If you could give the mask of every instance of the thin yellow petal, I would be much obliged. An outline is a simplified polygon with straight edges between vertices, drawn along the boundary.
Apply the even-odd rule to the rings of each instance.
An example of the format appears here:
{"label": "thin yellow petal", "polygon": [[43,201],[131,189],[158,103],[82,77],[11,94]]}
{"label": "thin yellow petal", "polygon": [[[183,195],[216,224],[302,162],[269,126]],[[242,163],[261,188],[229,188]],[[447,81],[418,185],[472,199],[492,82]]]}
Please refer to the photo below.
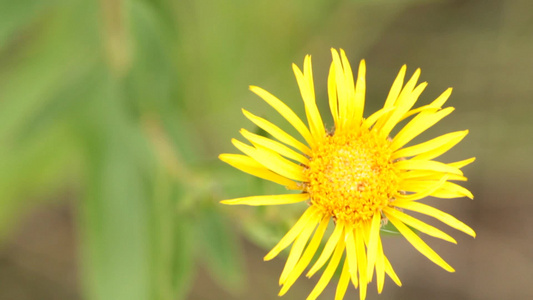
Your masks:
{"label": "thin yellow petal", "polygon": [[[306,113],[308,120],[310,130],[313,137],[313,141],[317,142],[322,140],[325,136],[325,130],[322,119],[315,100],[314,91],[310,85],[309,87],[309,81],[313,79],[308,76],[306,77],[297,66],[293,63],[293,69],[305,106]],[[307,55],[304,64],[310,64],[310,57]]]}
{"label": "thin yellow petal", "polygon": [[262,146],[271,150],[283,156],[294,160],[302,164],[307,165],[309,161],[308,158],[286,146],[278,142],[273,140],[250,132],[245,129],[241,129],[240,133],[248,140],[253,144]]}
{"label": "thin yellow petal", "polygon": [[441,94],[438,98],[434,100],[431,104],[420,107],[416,109],[411,110],[402,117],[401,121],[415,114],[425,111],[438,111],[450,96],[452,91],[452,88],[448,88],[446,91]]}
{"label": "thin yellow petal", "polygon": [[421,203],[417,202],[399,201],[394,201],[394,206],[413,211],[427,215],[435,218],[451,227],[461,231],[473,237],[477,236],[476,235],[473,229],[449,214],[428,205]]}
{"label": "thin yellow petal", "polygon": [[378,247],[378,255],[376,267],[377,279],[377,284],[378,292],[380,295],[383,289],[385,272],[389,276],[398,286],[402,285],[400,280],[392,267],[392,266],[387,258],[384,254],[382,245],[381,240],[379,240]]}
{"label": "thin yellow petal", "polygon": [[339,113],[338,109],[336,84],[335,69],[335,65],[332,61],[330,68],[328,78],[328,94],[330,110],[334,121],[335,127],[339,128]]}
{"label": "thin yellow petal", "polygon": [[376,259],[376,274],[377,290],[380,295],[383,289],[385,277],[385,258],[382,247],[381,239],[379,239],[378,242],[378,251]]}
{"label": "thin yellow petal", "polygon": [[380,232],[381,214],[376,212],[373,217],[371,222],[370,229],[369,239],[367,251],[368,256],[368,260],[366,274],[367,272],[367,277],[371,280],[373,276],[373,272],[376,262],[377,255],[378,251],[378,239],[380,239],[379,230]]}
{"label": "thin yellow petal", "polygon": [[306,226],[298,237],[296,238],[292,247],[279,280],[280,286],[284,282],[289,274],[293,271],[295,266],[299,260],[306,245],[310,237],[316,226],[321,220],[320,216],[314,216],[306,225]]}
{"label": "thin yellow petal", "polygon": [[[411,171],[401,173],[399,177],[401,182],[402,181],[414,179],[419,180],[441,180],[439,179],[443,177],[442,172],[423,170],[413,170]],[[448,180],[468,181],[466,180],[468,179],[464,176],[453,174],[449,174],[448,172]]]}
{"label": "thin yellow petal", "polygon": [[392,266],[386,256],[382,256],[384,257],[385,267],[385,271],[389,276],[397,285],[401,287],[402,285],[402,284],[399,278],[392,267]]}
{"label": "thin yellow petal", "polygon": [[[355,103],[353,121],[355,124],[359,124],[363,117],[364,107],[365,103],[366,85],[366,65],[365,60],[361,60],[358,71],[357,82],[355,88]],[[346,62],[344,64],[346,70],[346,65],[350,66],[346,58]],[[344,58],[345,56],[344,51],[342,51]],[[349,72],[345,70],[345,74]],[[350,75],[352,70],[349,70]],[[353,78],[350,79],[353,81]]]}
{"label": "thin yellow petal", "polygon": [[453,89],[451,87],[447,89],[433,101],[430,105],[436,107],[442,107],[451,95]]}
{"label": "thin yellow petal", "polygon": [[264,119],[254,115],[243,108],[243,114],[251,121],[259,127],[264,130],[275,138],[284,143],[298,150],[307,155],[311,154],[310,148],[305,145],[297,140],[275,125],[268,121]]}
{"label": "thin yellow petal", "polygon": [[454,174],[459,175],[463,175],[460,169],[452,165],[443,163],[436,161],[419,160],[411,159],[409,160],[402,160],[394,163],[395,167],[400,170],[427,170]]}
{"label": "thin yellow petal", "polygon": [[340,56],[342,67],[342,77],[344,84],[346,99],[347,110],[346,111],[346,125],[349,126],[353,123],[360,121],[360,118],[355,120],[354,113],[356,108],[355,97],[355,90],[353,74],[351,67],[345,53],[343,49],[340,49]]}
{"label": "thin yellow petal", "polygon": [[282,284],[284,285],[279,293],[279,297],[280,296],[284,295],[295,282],[309,264],[314,256],[319,246],[325,231],[326,231],[329,222],[330,216],[326,216],[321,220],[320,224],[312,238],[311,241],[305,250],[301,258]]}
{"label": "thin yellow petal", "polygon": [[313,76],[312,67],[311,55],[307,55],[304,59],[304,68],[303,73],[307,81],[313,99],[315,99],[315,93]]}
{"label": "thin yellow petal", "polygon": [[449,133],[419,144],[401,149],[394,152],[391,159],[395,159],[403,157],[409,157],[416,156],[416,159],[423,160],[429,160],[439,156],[440,154],[444,153],[460,142],[468,133],[468,129],[463,131],[460,131]]}
{"label": "thin yellow petal", "polygon": [[365,247],[364,238],[365,233],[362,230],[362,226],[359,226],[356,230],[355,241],[357,252],[357,259],[359,278],[359,282],[360,300],[364,300],[366,297],[366,293],[367,289],[368,281],[366,274],[367,270],[367,259]]}
{"label": "thin yellow petal", "polygon": [[[400,70],[392,85],[385,102],[383,109],[396,108],[395,104],[402,89],[406,72],[406,65],[403,65]],[[374,128],[381,129],[383,126],[392,115],[394,113],[391,111],[383,116],[383,117],[378,120]]]}
{"label": "thin yellow petal", "polygon": [[389,214],[385,213],[390,222],[395,226],[398,230],[413,246],[417,250],[429,259],[444,269],[450,272],[454,272],[454,269],[447,263],[433,250],[417,235],[408,227],[401,221],[395,217]]}
{"label": "thin yellow petal", "polygon": [[271,260],[279,254],[283,250],[292,243],[305,227],[313,216],[317,213],[316,209],[311,205],[302,215],[300,218],[295,224],[287,233],[278,243],[264,258],[265,261]]}
{"label": "thin yellow petal", "polygon": [[305,181],[307,180],[303,173],[303,167],[296,164],[284,158],[278,154],[263,147],[258,146],[257,148],[252,147],[245,144],[235,139],[232,139],[232,143],[241,151],[272,171],[293,180],[301,181]]}
{"label": "thin yellow petal", "polygon": [[276,205],[291,204],[300,202],[305,201],[309,199],[309,195],[306,193],[301,193],[299,194],[291,194],[275,195],[257,196],[253,196],[224,200],[221,201],[222,204],[233,205],[248,205],[252,206],[271,205]]}
{"label": "thin yellow petal", "polygon": [[443,182],[442,185],[437,188],[434,188],[436,184],[436,180],[427,180],[416,179],[412,180],[407,180],[400,182],[399,189],[403,191],[409,191],[416,192],[422,190],[426,190],[433,189],[433,191],[429,193],[425,193],[427,197],[429,195],[441,198],[448,198],[467,197],[473,199],[472,193],[467,189],[454,183],[450,182]]}
{"label": "thin yellow petal", "polygon": [[342,236],[344,230],[344,226],[338,221],[332,234],[329,238],[324,247],[321,254],[315,263],[305,276],[309,277],[313,276],[320,268],[321,268],[330,257],[335,248]]}
{"label": "thin yellow petal", "polygon": [[392,215],[408,226],[410,226],[419,231],[434,237],[439,238],[452,243],[457,244],[456,240],[447,234],[440,230],[413,217],[393,208],[388,207],[383,210],[389,215]]}
{"label": "thin yellow petal", "polygon": [[383,108],[387,108],[395,106],[395,104],[402,89],[406,72],[407,66],[403,65],[401,68],[390,89]]}
{"label": "thin yellow petal", "polygon": [[256,94],[275,109],[279,113],[298,131],[307,142],[309,144],[313,141],[311,134],[309,130],[301,120],[293,111],[292,109],[276,97],[267,91],[259,87],[255,86],[250,86],[250,90]]}
{"label": "thin yellow petal", "polygon": [[353,228],[349,227],[346,231],[345,235],[346,245],[346,260],[348,261],[349,267],[350,276],[352,283],[356,288],[359,286],[359,282],[357,272],[358,267],[357,250]]}
{"label": "thin yellow petal", "polygon": [[416,83],[420,75],[420,69],[417,69],[411,78],[406,84],[400,93],[393,106],[396,106],[396,108],[386,119],[382,127],[378,128],[382,137],[385,138],[389,135],[392,130],[401,119],[411,108],[417,100],[420,95],[427,85],[425,82],[421,84],[415,88]]}
{"label": "thin yellow petal", "polygon": [[298,183],[278,174],[274,173],[263,166],[250,157],[245,155],[237,154],[219,154],[219,159],[242,171],[257,177],[274,182],[287,187],[288,189],[297,190],[301,190],[301,187]]}
{"label": "thin yellow petal", "polygon": [[446,182],[442,187],[431,194],[431,196],[437,197],[440,198],[450,198],[467,197],[471,199],[474,197],[472,193],[467,189],[454,183],[450,182]]}
{"label": "thin yellow petal", "polygon": [[337,244],[334,252],[324,272],[316,285],[310,294],[307,298],[307,300],[314,300],[320,295],[331,279],[337,268],[342,257],[344,250],[344,240],[341,239]]}
{"label": "thin yellow petal", "polygon": [[344,125],[348,118],[347,117],[350,113],[348,104],[349,98],[348,88],[344,79],[344,71],[339,54],[338,54],[337,50],[332,48],[331,50],[335,73],[335,77],[338,103],[339,121],[340,121],[336,130],[344,128]]}
{"label": "thin yellow petal", "polygon": [[421,180],[417,179],[405,180],[401,181],[398,188],[402,191],[415,192],[423,192],[428,195],[432,192],[442,187],[447,179],[448,178],[447,174],[443,175],[440,172],[440,178],[437,180]]}
{"label": "thin yellow petal", "polygon": [[398,149],[402,147],[427,129],[435,124],[443,118],[450,114],[454,109],[453,107],[449,107],[434,113],[422,113],[418,115],[402,128],[398,134],[394,138],[392,143],[390,147],[393,151]]}
{"label": "thin yellow petal", "polygon": [[[413,194],[406,195],[400,194],[396,194],[396,199],[402,200],[405,201],[412,201],[424,198],[430,195],[436,191],[443,186],[448,178],[448,175],[444,175],[439,181],[433,181],[429,182],[427,186]],[[409,181],[401,183],[405,186],[407,186]]]}
{"label": "thin yellow petal", "polygon": [[336,289],[335,300],[343,300],[345,294],[347,290],[350,280],[350,275],[348,261],[345,259],[343,266],[343,267],[339,281]]}
{"label": "thin yellow petal", "polygon": [[388,113],[395,109],[394,105],[393,107],[383,108],[374,113],[363,121],[363,127],[368,129],[369,128],[370,128],[381,118]]}
{"label": "thin yellow petal", "polygon": [[474,162],[476,158],[474,157],[464,160],[452,163],[449,163],[448,165],[459,169]]}

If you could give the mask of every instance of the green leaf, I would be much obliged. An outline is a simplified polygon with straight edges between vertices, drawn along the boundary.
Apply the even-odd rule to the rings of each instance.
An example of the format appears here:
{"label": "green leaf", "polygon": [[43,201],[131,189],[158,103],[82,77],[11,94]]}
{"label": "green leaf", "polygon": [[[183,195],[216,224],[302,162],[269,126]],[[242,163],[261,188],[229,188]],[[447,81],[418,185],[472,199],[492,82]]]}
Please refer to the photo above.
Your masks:
{"label": "green leaf", "polygon": [[153,254],[155,273],[153,277],[154,293],[154,299],[166,300],[179,299],[185,299],[193,278],[194,271],[195,247],[193,229],[193,224],[190,216],[185,214],[179,214],[175,206],[175,199],[183,195],[183,186],[175,183],[173,178],[161,166],[155,179],[155,194],[153,198],[153,218],[154,228],[152,236],[153,238]]}
{"label": "green leaf", "polygon": [[237,237],[234,232],[230,227],[228,218],[213,204],[207,204],[199,213],[197,226],[198,232],[198,238],[201,242],[201,247],[202,259],[215,279],[222,287],[234,292],[237,292],[243,288],[245,278],[243,272],[243,264],[242,266],[243,257]]}
{"label": "green leaf", "polygon": [[87,162],[88,184],[86,188],[86,196],[81,203],[80,216],[81,243],[83,279],[87,299],[100,300],[140,300],[149,299],[151,278],[150,271],[150,214],[148,192],[145,179],[145,160],[151,156],[142,155],[145,145],[139,134],[139,130],[125,115],[120,85],[106,70],[102,70],[98,77],[101,81],[92,95],[88,95],[87,105],[80,134],[86,141],[84,146]]}

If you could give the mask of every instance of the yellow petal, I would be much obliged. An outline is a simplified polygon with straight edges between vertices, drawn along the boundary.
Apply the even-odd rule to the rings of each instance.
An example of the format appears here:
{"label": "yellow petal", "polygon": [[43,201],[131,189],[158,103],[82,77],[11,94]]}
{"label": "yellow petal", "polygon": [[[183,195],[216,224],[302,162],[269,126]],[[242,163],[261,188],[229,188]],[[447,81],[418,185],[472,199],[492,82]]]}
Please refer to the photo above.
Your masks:
{"label": "yellow petal", "polygon": [[309,222],[315,215],[317,213],[316,209],[311,205],[302,215],[296,223],[278,243],[264,258],[265,261],[271,260],[276,256],[289,245],[293,242],[296,237],[302,232],[305,227]]}
{"label": "yellow petal", "polygon": [[420,107],[416,109],[411,110],[403,116],[401,120],[400,121],[405,119],[415,114],[425,111],[438,111],[441,107],[444,104],[451,94],[452,90],[452,88],[448,88],[446,91],[441,94],[438,98],[434,100],[431,104]]}
{"label": "yellow petal", "polygon": [[463,131],[459,131],[446,134],[422,143],[395,151],[392,156],[392,159],[395,159],[403,157],[409,157],[417,155],[416,159],[421,160],[429,160],[439,156],[440,155],[450,149],[458,143],[468,134],[468,130]]}
{"label": "yellow petal", "polygon": [[308,85],[310,89],[311,95],[314,100],[315,96],[314,90],[314,84],[312,68],[311,55],[306,55],[304,59],[304,68],[303,73],[305,78],[306,78]]}
{"label": "yellow petal", "polygon": [[[365,60],[361,60],[359,67],[356,86],[355,89],[355,105],[353,122],[359,124],[363,117],[364,107],[365,103],[366,85],[366,65]],[[349,66],[348,62],[347,63]],[[351,69],[350,72],[351,74]]]}
{"label": "yellow petal", "polygon": [[277,183],[285,186],[289,189],[295,190],[299,190],[302,188],[296,182],[289,179],[285,177],[275,173],[269,170],[262,165],[257,162],[253,159],[245,155],[237,154],[219,154],[219,159],[242,171],[257,177]]}
{"label": "yellow petal", "polygon": [[346,260],[348,261],[349,267],[350,276],[352,283],[356,288],[359,286],[359,282],[357,273],[358,265],[357,253],[357,249],[355,241],[354,232],[353,228],[349,227],[351,228],[347,228],[345,235],[346,245]]}
{"label": "yellow petal", "polygon": [[440,198],[450,198],[467,197],[471,199],[474,197],[472,193],[467,189],[454,183],[450,182],[446,182],[442,187],[431,194],[431,196],[437,197]]}
{"label": "yellow petal", "polygon": [[278,142],[273,140],[250,132],[244,129],[241,129],[240,133],[248,140],[255,145],[259,145],[278,153],[283,156],[294,160],[302,164],[307,165],[309,161],[307,157],[306,157],[286,146]]}
{"label": "yellow petal", "polygon": [[460,169],[454,166],[449,164],[445,164],[441,162],[434,161],[420,160],[411,159],[409,160],[402,160],[394,163],[395,167],[400,170],[425,170],[434,171],[459,175],[463,175]]}
{"label": "yellow petal", "polygon": [[457,244],[457,242],[452,237],[440,230],[413,217],[404,213],[393,208],[388,207],[384,209],[388,215],[392,215],[398,219],[405,224],[419,231],[434,237],[439,238],[452,243]]}
{"label": "yellow petal", "polygon": [[279,280],[280,286],[284,282],[289,274],[293,271],[295,266],[300,259],[305,246],[309,239],[316,226],[320,222],[320,218],[318,216],[311,219],[298,237],[296,238],[292,247]]}
{"label": "yellow petal", "polygon": [[344,230],[344,225],[339,222],[337,222],[334,230],[332,234],[329,238],[324,247],[321,254],[315,263],[306,275],[308,277],[312,276],[324,265],[326,261],[330,258],[331,254],[340,240]]}
{"label": "yellow petal", "polygon": [[344,241],[341,239],[337,244],[334,252],[324,272],[316,285],[310,294],[307,298],[307,300],[313,300],[317,298],[328,284],[336,270],[342,257],[344,249]]}
{"label": "yellow petal", "polygon": [[280,296],[284,295],[295,282],[309,264],[314,256],[319,246],[325,231],[326,231],[329,222],[330,216],[325,216],[321,221],[311,241],[305,250],[301,258],[282,284],[284,285],[279,293],[279,297]]}
{"label": "yellow petal", "polygon": [[[412,201],[424,198],[432,194],[436,191],[443,186],[448,178],[448,175],[444,175],[439,181],[432,181],[428,183],[428,185],[423,187],[423,189],[418,190],[414,190],[418,192],[413,194],[405,195],[401,194],[397,194],[396,197],[397,199],[405,201]],[[408,186],[408,181],[402,183],[403,186]]]}
{"label": "yellow petal", "polygon": [[365,233],[362,230],[362,226],[359,226],[356,230],[355,242],[357,251],[357,259],[359,278],[359,282],[360,300],[364,300],[366,298],[366,294],[368,282],[366,274],[367,270],[367,258],[365,248],[364,237]]}
{"label": "yellow petal", "polygon": [[345,294],[349,284],[350,280],[350,276],[348,262],[345,258],[345,260],[343,266],[343,267],[339,281],[336,289],[335,300],[343,300]]}
{"label": "yellow petal", "polygon": [[454,269],[447,263],[433,250],[417,235],[401,221],[395,217],[389,214],[385,213],[390,222],[395,226],[398,230],[413,246],[417,250],[424,255],[429,259],[444,269],[450,272],[454,272]]}
{"label": "yellow petal", "polygon": [[390,89],[383,108],[387,108],[395,106],[395,104],[400,93],[402,89],[406,72],[407,66],[403,65],[401,68]]}
{"label": "yellow petal", "polygon": [[422,113],[418,115],[402,128],[398,134],[394,138],[392,143],[390,147],[393,151],[402,147],[427,129],[435,124],[443,118],[451,113],[454,109],[453,107],[449,107],[434,113]]}
{"label": "yellow petal", "polygon": [[[293,63],[293,69],[301,94],[302,98],[304,102],[310,130],[313,137],[313,141],[318,142],[324,138],[326,133],[320,113],[316,104],[313,88],[308,83],[313,80],[308,76],[312,76],[311,72],[304,75],[297,66]],[[306,56],[304,64],[309,65],[308,68],[310,68],[310,56]]]}
{"label": "yellow petal", "polygon": [[400,191],[417,192],[424,193],[428,195],[432,192],[442,187],[447,179],[447,174],[443,176],[441,172],[439,180],[422,180],[416,179],[406,180],[402,180],[399,186]]}
{"label": "yellow petal", "polygon": [[243,113],[246,117],[260,128],[264,130],[275,138],[284,143],[294,148],[307,155],[311,155],[311,150],[305,145],[297,140],[275,125],[268,121],[264,119],[254,115],[251,113],[243,109]]}
{"label": "yellow petal", "polygon": [[367,277],[371,280],[373,276],[373,272],[376,262],[377,255],[378,251],[378,240],[380,239],[379,230],[380,232],[381,214],[376,212],[373,217],[371,222],[370,229],[369,239],[367,251],[368,255],[367,271]]}
{"label": "yellow petal", "polygon": [[222,204],[233,205],[248,205],[252,206],[269,205],[274,205],[291,204],[300,202],[305,201],[309,199],[309,195],[306,193],[301,193],[299,194],[292,194],[276,195],[254,196],[245,197],[226,200],[221,201]]}
{"label": "yellow petal", "polygon": [[381,118],[388,113],[395,109],[394,105],[393,107],[383,108],[374,113],[366,119],[363,122],[363,127],[368,129],[369,128],[370,128]]}
{"label": "yellow petal", "polygon": [[[423,170],[413,170],[408,172],[404,172],[400,174],[400,180],[402,181],[414,179],[419,180],[441,180],[439,179],[443,177],[442,172]],[[448,172],[448,180],[468,181],[467,180],[467,178],[463,176],[454,174],[449,174]]]}
{"label": "yellow petal", "polygon": [[303,167],[296,164],[282,157],[278,154],[265,148],[258,146],[258,148],[254,148],[247,145],[235,139],[232,139],[232,143],[241,151],[272,171],[293,180],[301,181],[305,181],[307,180],[303,173]]}
{"label": "yellow petal", "polygon": [[476,158],[474,157],[464,160],[452,163],[449,163],[448,165],[459,169],[474,162]]}
{"label": "yellow petal", "polygon": [[420,69],[417,69],[411,78],[402,90],[394,104],[396,108],[388,117],[382,127],[378,128],[380,132],[381,137],[384,138],[388,137],[391,131],[402,118],[411,108],[417,100],[420,95],[427,85],[425,82],[421,84],[415,88],[416,83],[420,75]]}
{"label": "yellow petal", "polygon": [[337,94],[338,105],[339,119],[339,125],[336,129],[338,130],[344,128],[346,122],[350,113],[348,104],[349,102],[349,89],[346,85],[346,83],[344,75],[344,71],[339,54],[338,54],[337,50],[332,48],[331,50],[335,73],[336,86]]}
{"label": "yellow petal", "polygon": [[[444,182],[441,186],[433,191],[429,195],[441,198],[447,198],[468,197],[473,199],[473,195],[470,191],[463,187],[451,182]],[[429,189],[435,185],[435,180],[407,180],[400,183],[400,190],[407,191],[414,191],[425,190]]]}
{"label": "yellow petal", "polygon": [[450,96],[452,92],[452,88],[449,88],[446,90],[429,105],[436,107],[442,107],[448,99]]}
{"label": "yellow petal", "polygon": [[385,271],[389,276],[397,285],[401,287],[402,285],[402,284],[399,278],[392,267],[392,266],[386,256],[383,256],[385,265]]}
{"label": "yellow petal", "polygon": [[385,276],[385,258],[382,247],[381,241],[379,238],[378,243],[378,251],[376,259],[376,274],[377,290],[380,295],[383,289]]}
{"label": "yellow petal", "polygon": [[309,130],[297,115],[294,113],[292,109],[276,97],[267,91],[259,87],[255,86],[250,86],[250,90],[256,94],[260,97],[282,115],[302,136],[307,142],[309,144],[313,141],[311,134]]}
{"label": "yellow petal", "polygon": [[476,235],[473,229],[468,226],[454,217],[442,211],[428,205],[417,202],[395,201],[394,204],[395,206],[427,215],[435,218],[451,227],[461,231],[473,237],[477,236]]}
{"label": "yellow petal", "polygon": [[331,111],[334,122],[336,128],[339,128],[339,113],[338,109],[336,84],[335,69],[335,65],[332,61],[330,68],[328,78],[328,94],[330,110]]}

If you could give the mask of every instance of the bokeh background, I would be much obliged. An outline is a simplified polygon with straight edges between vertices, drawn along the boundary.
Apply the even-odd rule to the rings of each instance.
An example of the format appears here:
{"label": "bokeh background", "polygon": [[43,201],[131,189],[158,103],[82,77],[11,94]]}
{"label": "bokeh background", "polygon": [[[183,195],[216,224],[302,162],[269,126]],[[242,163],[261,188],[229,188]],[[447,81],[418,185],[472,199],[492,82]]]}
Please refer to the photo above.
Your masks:
{"label": "bokeh background", "polygon": [[[457,246],[429,238],[424,239],[456,269],[455,275],[445,272],[413,249],[403,238],[388,237],[385,250],[405,286],[399,288],[389,279],[380,297],[371,283],[367,299],[533,299],[533,194],[530,187],[533,180],[533,12],[530,0],[459,0],[449,1],[397,0],[351,1],[321,0],[269,1],[73,0],[1,0],[0,5],[0,299],[128,299],[276,299],[283,257],[264,263],[262,258],[296,219],[302,208],[297,205],[279,208],[224,207],[217,202],[225,198],[277,192],[279,188],[243,174],[216,160],[220,152],[235,152],[230,143],[241,127],[257,131],[241,114],[242,107],[285,126],[278,115],[247,89],[249,84],[259,85],[280,97],[300,115],[304,110],[290,66],[293,61],[301,66],[305,53],[313,56],[317,93],[322,110],[326,111],[326,82],[331,47],[343,47],[354,65],[363,57],[367,62],[367,112],[380,108],[400,66],[407,63],[410,72],[422,67],[422,81],[430,82],[419,103],[426,104],[451,85],[455,89],[448,104],[457,110],[421,138],[452,131],[470,129],[470,135],[442,159],[452,161],[476,156],[478,161],[464,170],[470,179],[465,185],[475,194],[475,199],[429,200],[425,201],[457,216],[478,231],[476,240],[438,224],[458,240]],[[305,299],[318,278],[300,279],[283,299]],[[335,286],[333,282],[319,299],[333,299]],[[344,299],[358,299],[358,294],[352,287]]]}

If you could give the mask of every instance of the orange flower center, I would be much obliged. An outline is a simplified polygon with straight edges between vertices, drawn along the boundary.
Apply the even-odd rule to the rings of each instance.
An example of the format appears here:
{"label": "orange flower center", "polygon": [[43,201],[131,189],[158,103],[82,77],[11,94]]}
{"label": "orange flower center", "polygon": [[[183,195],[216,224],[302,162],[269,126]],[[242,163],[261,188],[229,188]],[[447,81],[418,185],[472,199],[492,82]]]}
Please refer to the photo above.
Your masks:
{"label": "orange flower center", "polygon": [[398,190],[398,177],[394,170],[391,158],[390,141],[379,138],[375,132],[364,128],[340,132],[328,137],[323,142],[312,149],[309,165],[305,170],[305,174],[308,179],[305,188],[310,195],[312,205],[331,215],[337,220],[343,221],[349,224],[357,224],[372,219],[373,215],[380,212],[390,201]]}

